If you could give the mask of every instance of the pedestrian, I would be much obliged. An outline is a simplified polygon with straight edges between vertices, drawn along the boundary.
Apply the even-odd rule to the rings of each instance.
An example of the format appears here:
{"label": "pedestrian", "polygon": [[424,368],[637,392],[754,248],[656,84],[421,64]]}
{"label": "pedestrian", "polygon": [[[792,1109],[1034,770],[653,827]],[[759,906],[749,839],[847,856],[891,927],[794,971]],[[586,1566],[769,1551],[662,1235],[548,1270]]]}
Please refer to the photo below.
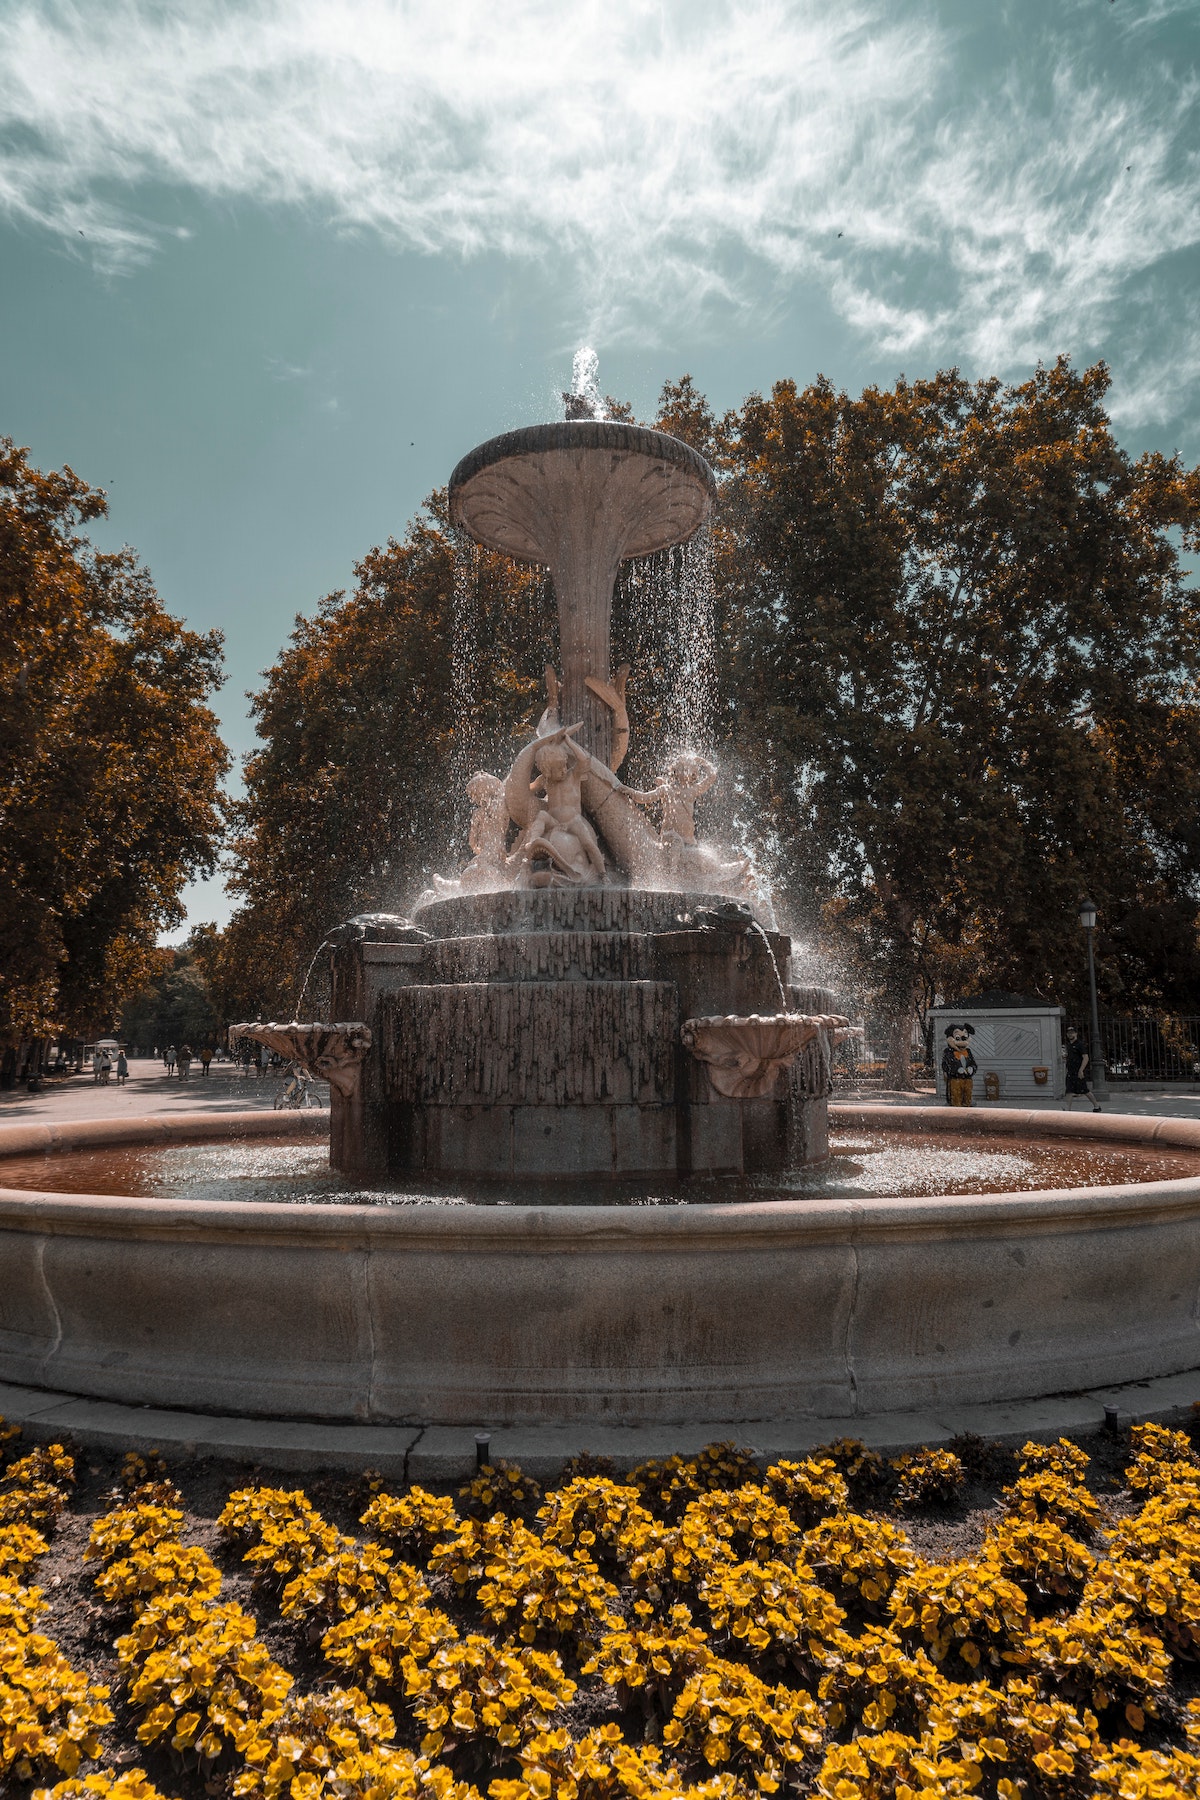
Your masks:
{"label": "pedestrian", "polygon": [[205,1045],[200,1052],[200,1058],[202,1069],[202,1077],[208,1077],[210,1065],[213,1055],[212,1047]]}
{"label": "pedestrian", "polygon": [[123,1047],[118,1052],[116,1064],[117,1083],[118,1087],[123,1086],[127,1080],[129,1071],[127,1058]]}
{"label": "pedestrian", "polygon": [[269,1065],[271,1053],[268,1046],[264,1044],[260,1048],[256,1066],[258,1079],[262,1079],[266,1072]]}
{"label": "pedestrian", "polygon": [[178,1054],[179,1077],[182,1082],[190,1079],[190,1068],[192,1060],[192,1052],[190,1046],[186,1044],[180,1047]]}
{"label": "pedestrian", "polygon": [[177,1057],[175,1047],[169,1044],[164,1054],[164,1062],[168,1078],[172,1078],[174,1075]]}
{"label": "pedestrian", "polygon": [[107,1051],[99,1052],[99,1085],[109,1085],[111,1069],[111,1059]]}
{"label": "pedestrian", "polygon": [[977,1064],[970,1048],[970,1039],[975,1035],[972,1024],[964,1022],[947,1026],[945,1030],[946,1046],[942,1058],[942,1072],[945,1079],[947,1105],[969,1108],[973,1103],[973,1078],[977,1071]]}
{"label": "pedestrian", "polygon": [[99,1050],[94,1050],[92,1058],[93,1064],[93,1080],[94,1084],[99,1084],[101,1068],[102,1054]]}
{"label": "pedestrian", "polygon": [[1066,1088],[1067,1110],[1071,1110],[1071,1103],[1076,1096],[1083,1095],[1091,1100],[1093,1112],[1099,1113],[1102,1109],[1096,1099],[1092,1082],[1092,1063],[1090,1054],[1082,1040],[1076,1027],[1070,1025],[1066,1032]]}

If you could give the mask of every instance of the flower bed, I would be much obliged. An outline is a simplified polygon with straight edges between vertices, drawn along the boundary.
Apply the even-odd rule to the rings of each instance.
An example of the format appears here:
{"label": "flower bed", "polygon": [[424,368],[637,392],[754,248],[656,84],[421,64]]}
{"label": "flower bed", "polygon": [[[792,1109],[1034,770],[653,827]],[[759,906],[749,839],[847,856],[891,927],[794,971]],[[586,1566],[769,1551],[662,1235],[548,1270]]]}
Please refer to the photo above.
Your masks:
{"label": "flower bed", "polygon": [[[73,1500],[74,1458],[61,1444],[9,1456],[0,1495],[0,1793],[43,1800],[484,1800],[734,1800],[778,1792],[834,1800],[897,1800],[973,1794],[983,1800],[1167,1800],[1200,1790],[1200,1467],[1189,1435],[1146,1425],[1131,1433],[1123,1472],[1106,1482],[1078,1445],[1028,1445],[1015,1461],[991,1452],[992,1483],[973,1546],[938,1542],[935,1527],[989,1462],[986,1445],[884,1460],[851,1441],[763,1472],[730,1445],[620,1473],[581,1460],[546,1494],[516,1468],[488,1470],[457,1493],[393,1492],[365,1477],[351,1511],[345,1490],[242,1484],[206,1524],[156,1459],[128,1458],[122,1487],[89,1519]],[[58,1559],[76,1596],[69,1611],[36,1581]],[[91,1636],[63,1648],[47,1624],[66,1630],[83,1607]]]}

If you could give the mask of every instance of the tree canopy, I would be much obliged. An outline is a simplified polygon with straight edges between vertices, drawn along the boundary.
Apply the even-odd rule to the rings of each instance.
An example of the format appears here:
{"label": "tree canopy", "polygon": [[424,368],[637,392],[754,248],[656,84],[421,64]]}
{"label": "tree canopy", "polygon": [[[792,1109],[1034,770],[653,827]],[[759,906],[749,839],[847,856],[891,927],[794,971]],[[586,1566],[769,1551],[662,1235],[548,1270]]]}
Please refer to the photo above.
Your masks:
{"label": "tree canopy", "polygon": [[[1077,905],[1087,889],[1101,907],[1104,993],[1108,1002],[1200,1010],[1200,819],[1191,800],[1200,770],[1200,610],[1184,556],[1200,548],[1200,473],[1160,454],[1131,459],[1116,441],[1104,407],[1109,375],[1102,364],[1079,373],[1064,358],[1014,387],[949,372],[852,397],[820,378],[804,389],[787,380],[718,419],[688,377],[664,388],[657,423],[700,449],[718,468],[721,487],[713,535],[717,690],[709,737],[737,771],[788,918],[818,938],[896,1025],[897,1059],[916,1005],[988,986],[1080,1001]],[[260,1004],[291,1004],[311,952],[336,919],[373,906],[402,907],[435,867],[453,864],[462,833],[461,784],[474,766],[502,767],[541,709],[541,665],[553,657],[553,609],[545,578],[487,553],[457,551],[438,495],[404,538],[364,558],[353,595],[333,594],[297,629],[255,703],[264,748],[249,760],[234,862],[245,906],[222,941],[228,979],[257,985]],[[679,644],[653,646],[675,615],[637,598],[628,575],[618,587],[613,644],[635,663],[629,689],[635,741],[654,741]]]}
{"label": "tree canopy", "polygon": [[187,1044],[197,1051],[205,1045],[217,1046],[220,1022],[210,994],[202,962],[189,939],[183,946],[159,950],[160,972],[123,1007],[120,1023],[121,1038],[144,1053]]}
{"label": "tree canopy", "polygon": [[444,494],[435,494],[404,540],[371,551],[356,568],[357,588],[324,597],[312,618],[298,617],[292,636],[252,703],[262,747],[245,760],[246,798],[235,807],[231,884],[245,902],[225,932],[208,978],[250,1016],[293,1007],[313,951],[330,928],[358,910],[401,910],[466,840],[465,781],[476,766],[506,765],[514,753],[514,732],[531,729],[543,704],[542,671],[554,648],[542,575],[492,553],[467,551],[446,525]]}
{"label": "tree canopy", "polygon": [[191,632],[163,608],[149,575],[130,550],[101,554],[78,529],[105,512],[104,495],[67,469],[46,474],[30,466],[27,452],[0,438],[0,843],[0,1044],[48,1034],[110,1028],[126,998],[154,970],[158,934],[181,920],[180,891],[194,874],[212,869],[222,834],[221,781],[229,760],[206,700],[221,679],[220,634]]}
{"label": "tree canopy", "polygon": [[1102,365],[1078,374],[1064,358],[1018,386],[966,381],[955,371],[851,398],[819,380],[803,391],[788,381],[749,401],[723,431],[737,548],[727,606],[737,621],[732,664],[741,752],[760,766],[760,795],[794,871],[827,899],[826,922],[883,988],[887,1012],[905,1024],[917,999],[990,987],[1078,999],[1079,901],[1090,890],[1107,925],[1103,973],[1108,1001],[1200,1005],[1196,933],[1200,821],[1190,800],[1200,771],[1200,607],[1179,552],[1200,548],[1200,473],[1160,454],[1131,459],[1116,442],[1103,406],[1109,376]]}

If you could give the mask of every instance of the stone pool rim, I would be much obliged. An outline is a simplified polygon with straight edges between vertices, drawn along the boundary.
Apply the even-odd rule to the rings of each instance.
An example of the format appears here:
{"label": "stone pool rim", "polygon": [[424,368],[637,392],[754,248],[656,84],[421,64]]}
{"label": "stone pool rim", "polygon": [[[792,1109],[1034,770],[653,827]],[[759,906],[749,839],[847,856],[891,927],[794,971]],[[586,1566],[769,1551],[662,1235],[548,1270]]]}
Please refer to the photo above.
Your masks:
{"label": "stone pool rim", "polygon": [[[327,1117],[250,1112],[0,1126],[0,1380],[135,1404],[257,1416],[426,1424],[657,1423],[836,1417],[1029,1398],[1169,1375],[1200,1364],[1200,1177],[1006,1194],[744,1201],[681,1207],[524,1205],[387,1208],[350,1203],[185,1200],[66,1194],[45,1189],[4,1190],[2,1158],[113,1145],[322,1134]],[[1200,1121],[1031,1110],[842,1103],[831,1110],[839,1128],[1083,1140],[1200,1152]]]}

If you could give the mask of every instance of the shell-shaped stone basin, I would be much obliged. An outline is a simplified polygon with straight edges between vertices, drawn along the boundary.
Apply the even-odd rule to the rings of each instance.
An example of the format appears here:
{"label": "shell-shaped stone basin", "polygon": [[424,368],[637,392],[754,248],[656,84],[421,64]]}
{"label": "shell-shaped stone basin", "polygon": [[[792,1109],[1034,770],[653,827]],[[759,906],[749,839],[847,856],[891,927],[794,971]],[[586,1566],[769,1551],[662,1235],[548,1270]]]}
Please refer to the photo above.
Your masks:
{"label": "shell-shaped stone basin", "polygon": [[849,1033],[849,1021],[841,1015],[782,1014],[709,1016],[686,1020],[681,1029],[682,1042],[694,1057],[705,1064],[713,1089],[726,1097],[743,1099],[763,1096],[773,1091],[781,1071],[818,1037],[827,1034],[831,1046]]}

